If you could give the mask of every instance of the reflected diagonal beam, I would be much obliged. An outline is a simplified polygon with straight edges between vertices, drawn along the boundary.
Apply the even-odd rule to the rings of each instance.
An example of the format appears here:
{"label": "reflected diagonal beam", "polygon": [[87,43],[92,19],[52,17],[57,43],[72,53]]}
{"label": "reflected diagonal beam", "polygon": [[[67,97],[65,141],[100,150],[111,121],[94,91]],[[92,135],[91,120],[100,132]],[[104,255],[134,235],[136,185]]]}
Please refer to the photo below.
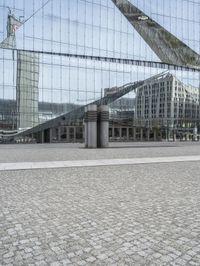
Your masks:
{"label": "reflected diagonal beam", "polygon": [[181,66],[196,67],[200,68],[200,55],[193,50],[175,36],[169,32],[139,9],[132,4],[127,0],[111,0],[132,25],[134,28],[160,59],[163,63],[173,64]]}
{"label": "reflected diagonal beam", "polygon": [[[52,128],[54,127],[58,127],[62,125],[67,125],[73,122],[75,122],[81,119],[83,119],[84,114],[85,106],[81,106],[83,107],[78,108],[67,113],[61,115],[53,119],[47,121],[32,128],[19,133],[14,136],[26,136],[30,134],[37,133],[46,129]],[[108,95],[100,99],[95,101],[88,104],[94,104],[98,106],[103,105],[107,105],[111,103],[125,95],[130,92],[142,86],[152,80],[154,80],[160,77],[166,73],[166,71],[164,72],[147,79],[140,81],[138,81],[124,85],[125,86],[118,87],[116,88],[116,92],[111,95]]]}

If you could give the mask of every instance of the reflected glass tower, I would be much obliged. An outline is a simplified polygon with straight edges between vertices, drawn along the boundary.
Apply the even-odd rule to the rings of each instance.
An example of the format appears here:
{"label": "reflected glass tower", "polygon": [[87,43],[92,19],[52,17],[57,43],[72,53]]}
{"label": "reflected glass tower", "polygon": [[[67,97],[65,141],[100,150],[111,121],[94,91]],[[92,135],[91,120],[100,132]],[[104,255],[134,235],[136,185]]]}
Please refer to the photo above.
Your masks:
{"label": "reflected glass tower", "polygon": [[[12,70],[16,72],[16,114],[17,124],[16,122],[17,129],[24,128],[29,128],[34,126],[38,124],[38,99],[39,91],[38,93],[39,70],[39,54],[32,52],[21,51],[17,51],[17,60],[16,58],[17,63],[16,68]],[[14,52],[17,47],[16,42],[16,38],[15,34],[18,29],[23,25],[23,22],[19,20],[12,14],[10,9],[7,20],[7,35],[6,39],[1,42],[0,47],[4,49],[13,49],[13,68],[14,68],[15,54]]]}

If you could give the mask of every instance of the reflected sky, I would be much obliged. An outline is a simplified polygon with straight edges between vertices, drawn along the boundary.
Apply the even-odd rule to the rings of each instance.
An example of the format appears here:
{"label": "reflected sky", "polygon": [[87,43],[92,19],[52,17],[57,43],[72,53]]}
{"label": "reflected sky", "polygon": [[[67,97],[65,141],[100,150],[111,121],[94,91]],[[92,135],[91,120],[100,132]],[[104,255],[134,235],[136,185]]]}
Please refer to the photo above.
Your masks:
{"label": "reflected sky", "polygon": [[[16,40],[17,48],[64,53],[82,54],[144,60],[160,61],[159,59],[110,0],[52,0],[43,8],[39,10],[48,0],[0,0],[0,41],[6,38],[6,27],[8,11],[7,6],[11,8],[13,14],[18,18],[25,20],[35,13],[16,33]],[[128,66],[110,63],[93,62],[86,60],[69,59],[64,57],[40,55],[40,60],[39,97],[41,101],[56,102],[86,103],[91,100],[101,97],[102,89],[108,87],[117,86],[140,79],[143,79],[152,75],[163,71],[163,69],[154,69],[132,66]],[[194,0],[188,1],[182,0],[131,0],[132,3],[157,22],[197,52],[200,53],[200,0]],[[6,98],[15,99],[16,71],[16,54],[14,54],[14,62],[12,52],[0,49],[0,98]],[[195,86],[199,86],[199,78],[198,74],[191,73],[177,72],[176,75],[187,84],[191,84]]]}

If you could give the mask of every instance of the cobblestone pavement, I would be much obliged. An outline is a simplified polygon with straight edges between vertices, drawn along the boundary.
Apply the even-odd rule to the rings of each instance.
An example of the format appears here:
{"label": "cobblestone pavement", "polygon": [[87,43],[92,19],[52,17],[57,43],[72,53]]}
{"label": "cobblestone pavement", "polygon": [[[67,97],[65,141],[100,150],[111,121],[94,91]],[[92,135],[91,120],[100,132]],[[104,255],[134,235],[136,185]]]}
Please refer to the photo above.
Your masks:
{"label": "cobblestone pavement", "polygon": [[87,153],[83,144],[69,144],[65,143],[61,144],[32,144],[0,145],[0,163],[12,162],[31,161],[31,162],[38,161],[54,161],[77,160],[105,159],[124,158],[130,158],[151,157],[176,156],[191,155],[200,155],[200,142],[182,142],[179,141],[175,142],[142,142],[120,143],[110,143],[110,148],[106,149],[87,149]]}
{"label": "cobblestone pavement", "polygon": [[106,265],[110,266],[117,265],[184,265],[191,266],[200,264],[200,162],[183,162],[145,165],[78,168],[18,171],[8,171],[0,173],[0,265],[39,265],[49,265],[53,266],[64,265]]}

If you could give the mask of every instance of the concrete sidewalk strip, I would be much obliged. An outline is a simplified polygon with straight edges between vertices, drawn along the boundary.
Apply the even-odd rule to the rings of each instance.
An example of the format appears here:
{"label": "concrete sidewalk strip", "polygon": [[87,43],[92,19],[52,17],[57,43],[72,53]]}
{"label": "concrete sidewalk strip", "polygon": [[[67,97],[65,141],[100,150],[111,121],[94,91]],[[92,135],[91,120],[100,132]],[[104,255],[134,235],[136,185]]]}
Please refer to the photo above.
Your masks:
{"label": "concrete sidewalk strip", "polygon": [[140,158],[118,159],[110,159],[90,160],[56,161],[34,162],[28,162],[6,163],[0,163],[0,171],[17,170],[41,169],[54,168],[61,168],[82,167],[107,166],[116,165],[130,165],[143,164],[162,163],[179,162],[200,161],[200,155],[192,156],[178,156],[162,157]]}

